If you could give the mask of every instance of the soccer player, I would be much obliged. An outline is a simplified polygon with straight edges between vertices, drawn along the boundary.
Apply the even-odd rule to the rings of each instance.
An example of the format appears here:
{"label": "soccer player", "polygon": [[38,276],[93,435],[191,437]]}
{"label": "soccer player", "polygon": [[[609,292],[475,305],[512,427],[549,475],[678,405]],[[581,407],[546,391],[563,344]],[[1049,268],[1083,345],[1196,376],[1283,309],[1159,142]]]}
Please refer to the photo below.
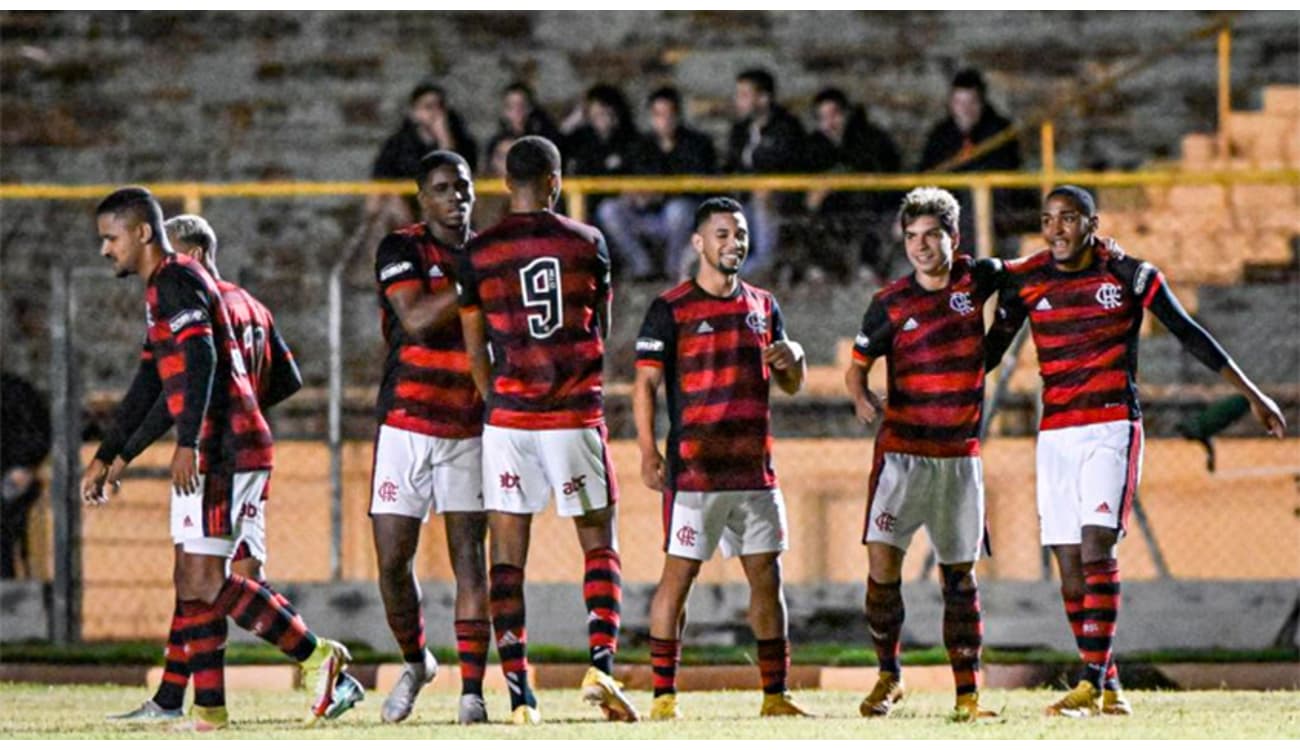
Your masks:
{"label": "soccer player", "polygon": [[[940,563],[944,605],[943,636],[956,684],[956,719],[969,721],[997,715],[979,706],[978,682],[983,628],[975,571],[984,531],[984,493],[979,437],[984,380],[984,302],[995,293],[1003,271],[1001,261],[954,254],[959,244],[960,206],[955,197],[945,190],[922,186],[904,196],[899,215],[906,255],[914,272],[878,290],[865,313],[845,379],[859,422],[874,423],[883,409],[884,419],[876,437],[863,542],[868,546],[867,620],[881,670],[876,685],[859,706],[865,717],[885,717],[905,695],[898,654],[905,609],[900,587],[903,558],[915,532],[924,525]],[[880,357],[887,358],[887,406],[868,387],[869,370]]]}
{"label": "soccer player", "polygon": [[273,459],[272,437],[260,410],[225,306],[215,283],[198,261],[173,251],[164,232],[160,205],[146,189],[131,187],[113,192],[96,210],[102,257],[111,260],[118,278],[137,273],[146,280],[146,339],[137,373],[114,418],[113,425],[84,474],[81,486],[82,500],[92,506],[105,504],[104,486],[109,466],[162,393],[178,433],[172,461],[171,533],[176,544],[175,581],[182,643],[195,686],[191,728],[199,731],[221,729],[229,723],[224,697],[224,654],[228,616],[299,662],[307,675],[316,674],[315,698],[311,706],[311,721],[328,713],[335,685],[350,656],[341,643],[318,637],[259,582],[225,570],[241,536],[247,507],[259,508]]}
{"label": "soccer player", "polygon": [[[180,215],[167,220],[163,226],[172,249],[199,261],[213,278],[225,304],[234,336],[248,370],[248,377],[263,412],[297,392],[303,382],[290,349],[279,334],[269,310],[245,290],[221,278],[216,262],[218,244],[216,235],[206,220],[195,215]],[[108,717],[113,720],[130,721],[168,720],[182,717],[182,706],[190,672],[182,637],[182,619],[177,603],[165,652],[165,671],[155,695],[135,710]],[[287,599],[272,588],[265,578],[266,544],[266,501],[269,494],[269,480],[255,504],[247,504],[231,564],[232,572],[260,583],[290,614],[295,614]],[[173,421],[164,397],[160,397],[110,466],[105,483],[116,490],[127,465],[172,427]],[[355,679],[345,673],[340,675],[327,716],[333,719],[364,698],[364,692]]]}
{"label": "soccer player", "polygon": [[[801,389],[807,369],[801,346],[787,338],[779,306],[771,293],[740,281],[739,273],[748,253],[750,237],[742,206],[731,198],[714,197],[698,205],[691,242],[700,259],[696,275],[654,299],[638,335],[634,409],[641,459],[641,478],[648,488],[664,492],[665,564],[651,606],[651,653],[655,684],[651,719],[679,719],[675,683],[685,622],[684,604],[702,565],[720,545],[725,557],[739,556],[750,587],[749,621],[756,639],[763,694],[761,716],[808,716],[786,689],[790,655],[780,556],[787,547],[786,510],[772,462],[769,396],[772,381],[789,395]],[[659,451],[654,431],[657,390],[666,383],[670,427],[666,458]]]}
{"label": "soccer player", "polygon": [[486,424],[483,431],[483,487],[490,534],[490,609],[498,651],[510,692],[513,723],[538,724],[541,716],[528,682],[524,581],[532,515],[543,511],[553,491],[558,514],[573,518],[585,560],[584,587],[591,666],[582,680],[582,695],[612,721],[638,721],[638,715],[612,676],[620,620],[621,579],[616,530],[617,485],[607,453],[602,376],[604,341],[611,317],[610,262],[604,238],[597,229],[552,213],[561,188],[561,163],[558,148],[540,135],[520,138],[506,155],[511,214],[470,241],[459,281],[462,327],[476,385],[486,398]]}
{"label": "soccer player", "polygon": [[380,712],[383,722],[400,722],[409,716],[420,688],[434,679],[438,665],[426,647],[420,587],[412,571],[421,527],[432,508],[443,517],[456,589],[454,624],[463,684],[457,721],[464,725],[487,721],[481,686],[490,638],[484,545],[487,528],[482,496],[481,443],[483,403],[471,376],[458,314],[454,280],[470,231],[475,189],[467,161],[452,151],[433,151],[420,160],[417,200],[426,219],[385,236],[374,259],[384,339],[389,348],[378,398],[379,431],[376,441],[370,509],[381,591],[389,626],[403,654],[404,670]]}
{"label": "soccer player", "polygon": [[1042,205],[1041,224],[1046,249],[1006,265],[1010,277],[999,295],[998,314],[988,334],[986,363],[996,364],[1027,316],[1036,347],[1043,388],[1037,451],[1037,498],[1042,544],[1050,548],[1057,560],[1065,609],[1084,665],[1082,678],[1070,692],[1047,708],[1047,714],[1082,718],[1099,714],[1130,714],[1132,709],[1123,696],[1111,654],[1120,600],[1120,576],[1116,553],[1140,478],[1143,435],[1136,380],[1139,332],[1144,312],[1148,308],[1196,359],[1219,374],[1249,400],[1252,411],[1270,434],[1283,438],[1286,422],[1273,400],[1259,390],[1209,334],[1186,314],[1158,269],[1124,253],[1114,240],[1097,236],[1099,221],[1093,196],[1082,188],[1065,184],[1050,191]]}

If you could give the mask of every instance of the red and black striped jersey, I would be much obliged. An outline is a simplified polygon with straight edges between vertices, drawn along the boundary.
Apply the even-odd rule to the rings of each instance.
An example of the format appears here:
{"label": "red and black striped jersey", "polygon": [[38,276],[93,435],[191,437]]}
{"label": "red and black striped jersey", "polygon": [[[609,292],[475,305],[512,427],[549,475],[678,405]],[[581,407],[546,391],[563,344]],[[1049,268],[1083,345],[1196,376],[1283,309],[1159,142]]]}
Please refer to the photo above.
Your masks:
{"label": "red and black striped jersey", "polygon": [[877,450],[933,457],[977,456],[984,390],[985,358],[983,305],[998,289],[1004,266],[996,259],[975,260],[960,254],[953,259],[948,287],[930,292],[921,287],[912,274],[889,283],[873,297],[854,342],[853,360],[861,364],[880,357],[886,357],[888,393],[883,422],[876,436]]}
{"label": "red and black striped jersey", "polygon": [[272,435],[260,409],[224,302],[216,284],[199,262],[184,255],[168,253],[148,280],[145,291],[147,335],[141,358],[156,367],[169,413],[181,432],[196,416],[184,413],[187,376],[183,343],[195,336],[211,337],[216,357],[208,403],[202,419],[197,446],[201,471],[224,470],[240,472],[271,469],[273,462]]}
{"label": "red and black striped jersey", "polygon": [[492,363],[486,422],[494,426],[532,430],[584,428],[603,424],[603,368],[605,315],[611,298],[609,253],[599,230],[548,211],[513,213],[469,242],[460,280],[460,303],[463,309],[483,312]]}
{"label": "red and black striped jersey", "polygon": [[756,490],[776,487],[777,480],[772,461],[771,413],[769,403],[771,371],[762,359],[766,346],[787,338],[779,306],[770,292],[741,282],[732,296],[722,298],[711,295],[691,279],[658,296],[648,310],[636,342],[637,366],[663,367],[670,427],[667,445],[667,488],[678,491]]}
{"label": "red and black striped jersey", "polygon": [[249,380],[259,404],[263,403],[271,383],[271,370],[276,359],[292,360],[292,354],[275,327],[273,316],[263,304],[243,288],[218,278],[216,284],[228,314],[231,328],[244,360]]}
{"label": "red and black striped jersey", "polygon": [[483,420],[483,401],[473,382],[460,322],[457,318],[429,333],[414,338],[405,331],[387,294],[400,288],[421,288],[431,295],[447,289],[454,283],[462,251],[439,243],[425,223],[417,223],[400,229],[386,236],[377,250],[375,265],[383,335],[388,347],[378,398],[378,418],[382,424],[421,434],[444,438],[463,439],[481,435]]}
{"label": "red and black striped jersey", "polygon": [[1162,274],[1152,265],[1128,256],[1111,240],[1098,238],[1094,247],[1094,261],[1089,267],[1072,273],[1057,268],[1048,249],[1007,264],[1007,281],[999,296],[998,317],[994,324],[1014,334],[1028,315],[1043,383],[1041,429],[1054,429],[1111,421],[1140,419],[1137,391],[1138,336],[1144,312],[1165,284]]}

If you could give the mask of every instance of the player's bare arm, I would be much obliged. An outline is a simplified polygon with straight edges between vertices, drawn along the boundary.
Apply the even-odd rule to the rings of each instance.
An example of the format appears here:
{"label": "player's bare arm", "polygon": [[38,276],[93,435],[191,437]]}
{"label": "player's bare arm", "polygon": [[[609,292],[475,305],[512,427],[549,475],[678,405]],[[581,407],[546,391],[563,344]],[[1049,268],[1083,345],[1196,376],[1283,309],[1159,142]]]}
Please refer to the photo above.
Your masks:
{"label": "player's bare arm", "polygon": [[879,417],[883,405],[878,395],[871,391],[868,385],[868,375],[875,359],[868,359],[862,362],[855,360],[845,369],[845,385],[853,401],[855,414],[858,420],[864,425],[874,423]]}
{"label": "player's bare arm", "polygon": [[490,385],[491,362],[488,356],[484,317],[478,308],[461,308],[459,312],[465,344],[470,363],[471,375],[480,394],[487,398]]}
{"label": "player's bare arm", "polygon": [[806,360],[802,346],[795,341],[781,340],[766,347],[763,352],[763,362],[772,368],[773,376],[778,386],[788,394],[793,395],[801,389],[806,375]]}
{"label": "player's bare arm", "polygon": [[651,490],[660,491],[664,489],[665,474],[664,459],[659,449],[654,430],[656,410],[656,396],[663,379],[661,367],[639,366],[636,371],[636,376],[633,388],[633,398],[634,416],[641,459],[640,473],[643,483]]}

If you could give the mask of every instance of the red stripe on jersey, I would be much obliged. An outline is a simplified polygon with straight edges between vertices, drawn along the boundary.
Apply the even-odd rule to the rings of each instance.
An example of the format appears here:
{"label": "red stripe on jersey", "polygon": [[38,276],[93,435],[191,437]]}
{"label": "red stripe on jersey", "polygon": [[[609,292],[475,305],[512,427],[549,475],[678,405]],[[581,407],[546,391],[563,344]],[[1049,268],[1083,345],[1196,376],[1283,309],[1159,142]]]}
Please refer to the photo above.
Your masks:
{"label": "red stripe on jersey", "polygon": [[635,363],[635,367],[649,367],[657,369],[663,369],[663,363],[657,360],[639,359]]}

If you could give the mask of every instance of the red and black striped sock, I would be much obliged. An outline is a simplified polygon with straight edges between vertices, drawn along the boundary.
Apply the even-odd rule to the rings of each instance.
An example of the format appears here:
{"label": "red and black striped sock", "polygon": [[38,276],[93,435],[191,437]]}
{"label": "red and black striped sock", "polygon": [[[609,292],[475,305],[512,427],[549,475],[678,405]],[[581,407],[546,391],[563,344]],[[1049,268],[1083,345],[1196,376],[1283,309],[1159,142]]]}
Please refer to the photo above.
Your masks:
{"label": "red and black striped sock", "polygon": [[653,692],[655,697],[665,694],[676,693],[676,676],[681,656],[681,641],[677,639],[659,639],[652,636],[650,640],[650,650],[652,670]]}
{"label": "red and black striped sock", "polygon": [[278,648],[288,656],[300,662],[304,661],[313,653],[318,641],[301,619],[278,603],[273,592],[255,581],[232,574],[226,580],[214,606],[224,614],[228,614],[239,626]]}
{"label": "red and black striped sock", "polygon": [[620,624],[621,598],[621,563],[619,553],[611,547],[592,549],[585,554],[585,569],[583,583],[584,600],[588,614],[589,651],[591,664],[607,674],[612,674]]}
{"label": "red and black striped sock", "polygon": [[787,691],[787,679],[790,663],[790,647],[788,638],[757,640],[757,653],[763,694],[781,694]]}
{"label": "red and black striped sock", "polygon": [[1084,564],[1085,591],[1083,600],[1084,618],[1080,648],[1085,666],[1084,676],[1100,691],[1110,664],[1120,602],[1120,576],[1117,559],[1109,559]]}
{"label": "red and black striped sock", "polygon": [[901,592],[901,580],[890,583],[881,583],[869,577],[866,598],[866,613],[870,633],[879,663],[880,672],[888,672],[898,676],[902,675],[899,658],[901,646],[901,633],[905,616],[904,603]]}
{"label": "red and black striped sock", "polygon": [[1083,625],[1085,617],[1085,613],[1082,596],[1071,597],[1062,589],[1062,599],[1068,622],[1082,660],[1084,652],[1083,643]]}
{"label": "red and black striped sock", "polygon": [[186,654],[186,659],[194,685],[194,705],[204,707],[217,707],[225,705],[224,685],[224,659],[228,630],[225,614],[218,606],[208,604],[199,600],[187,600],[180,603],[182,619],[182,638]]}
{"label": "red and black striped sock", "polygon": [[973,571],[966,573],[954,571],[941,565],[943,580],[944,617],[943,622],[943,638],[954,676],[957,696],[977,692],[981,658],[983,634],[982,616],[976,579]]}
{"label": "red and black striped sock", "polygon": [[182,708],[190,674],[183,636],[185,621],[181,613],[181,604],[177,600],[165,650],[165,667],[162,679],[153,698],[154,703],[163,709],[174,710]]}
{"label": "red and black striped sock", "polygon": [[457,641],[458,655],[462,684],[461,694],[482,695],[482,687],[491,636],[491,623],[486,620],[455,620],[454,628]]}
{"label": "red and black striped sock", "polygon": [[526,614],[524,590],[524,570],[516,566],[498,564],[492,566],[489,572],[490,587],[489,605],[498,653],[509,690],[512,711],[522,705],[536,706],[536,701],[528,681]]}

